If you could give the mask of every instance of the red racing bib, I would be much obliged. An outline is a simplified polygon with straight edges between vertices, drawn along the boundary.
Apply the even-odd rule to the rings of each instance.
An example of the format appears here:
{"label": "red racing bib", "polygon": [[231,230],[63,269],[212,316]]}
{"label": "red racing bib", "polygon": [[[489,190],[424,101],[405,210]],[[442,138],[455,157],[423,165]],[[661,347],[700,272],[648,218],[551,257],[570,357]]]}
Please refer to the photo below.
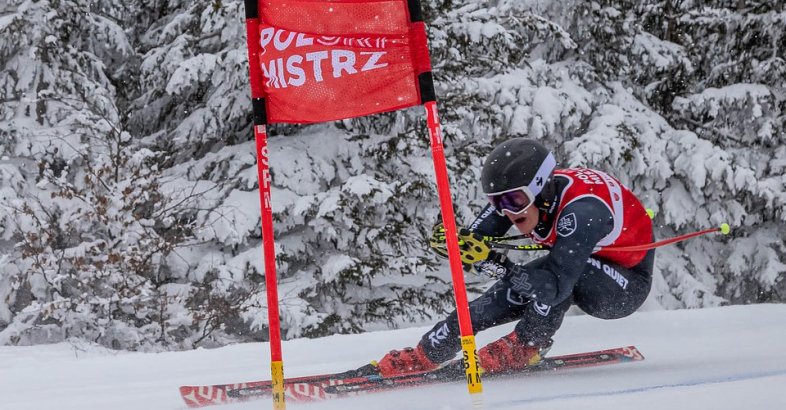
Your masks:
{"label": "red racing bib", "polygon": [[559,235],[564,236],[572,234],[575,230],[580,229],[575,218],[571,221],[568,214],[563,219],[562,210],[574,201],[587,197],[595,197],[607,206],[613,217],[613,231],[597,243],[593,255],[629,268],[639,263],[645,256],[647,251],[624,252],[620,251],[603,251],[602,247],[642,245],[652,243],[652,222],[644,207],[635,195],[616,179],[601,171],[581,168],[555,170],[554,175],[568,179],[568,184],[561,194],[560,204],[553,224],[545,238],[533,233],[533,240],[537,243],[553,246]]}

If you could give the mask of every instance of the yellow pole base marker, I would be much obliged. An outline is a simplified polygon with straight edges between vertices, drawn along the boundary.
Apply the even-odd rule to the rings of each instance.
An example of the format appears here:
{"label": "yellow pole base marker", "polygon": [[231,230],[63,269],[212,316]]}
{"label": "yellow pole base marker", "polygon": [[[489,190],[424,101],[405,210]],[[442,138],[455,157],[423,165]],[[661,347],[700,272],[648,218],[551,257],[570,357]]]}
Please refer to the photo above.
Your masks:
{"label": "yellow pole base marker", "polygon": [[271,374],[273,406],[274,410],[285,410],[286,406],[284,388],[283,361],[275,361],[271,363]]}
{"label": "yellow pole base marker", "polygon": [[726,235],[730,233],[730,227],[727,223],[723,223],[722,225],[721,223],[720,232],[724,235]]}
{"label": "yellow pole base marker", "polygon": [[468,389],[471,394],[480,393],[482,392],[482,386],[481,375],[478,358],[476,350],[475,339],[474,334],[469,336],[462,336],[461,340],[463,355],[464,366],[467,380]]}

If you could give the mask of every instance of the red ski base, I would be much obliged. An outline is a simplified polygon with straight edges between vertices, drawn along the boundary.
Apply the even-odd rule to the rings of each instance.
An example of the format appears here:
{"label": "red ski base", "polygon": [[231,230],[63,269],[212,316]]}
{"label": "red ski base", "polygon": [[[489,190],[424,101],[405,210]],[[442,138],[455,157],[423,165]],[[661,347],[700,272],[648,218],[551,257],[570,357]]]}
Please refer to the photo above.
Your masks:
{"label": "red ski base", "polygon": [[[375,374],[366,374],[371,367],[367,366],[355,371],[284,379],[286,400],[292,402],[309,402],[341,397],[353,396],[386,390],[391,390],[404,387],[458,381],[464,380],[463,362],[455,361],[433,372],[425,372],[387,378],[383,378]],[[244,383],[204,386],[180,386],[180,392],[187,405],[193,408],[269,397],[273,394],[270,380]],[[545,358],[538,365],[519,371],[501,374],[489,375],[484,378],[506,377],[538,372],[604,365],[643,360],[643,356],[635,346]]]}

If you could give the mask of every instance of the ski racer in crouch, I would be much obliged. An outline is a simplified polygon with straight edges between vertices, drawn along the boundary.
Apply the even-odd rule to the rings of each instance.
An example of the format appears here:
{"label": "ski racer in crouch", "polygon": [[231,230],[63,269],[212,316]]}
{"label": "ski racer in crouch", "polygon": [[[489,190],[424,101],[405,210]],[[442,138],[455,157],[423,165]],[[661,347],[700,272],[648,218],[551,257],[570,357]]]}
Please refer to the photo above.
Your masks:
{"label": "ski racer in crouch", "polygon": [[[461,258],[465,269],[497,279],[491,287],[468,305],[474,333],[518,319],[513,332],[478,350],[479,366],[488,374],[519,370],[538,363],[552,344],[552,337],[561,325],[568,308],[574,304],[589,315],[603,319],[615,319],[629,316],[643,304],[651,288],[654,251],[610,251],[602,247],[652,244],[653,236],[650,217],[636,196],[616,179],[601,171],[580,168],[558,169],[555,158],[549,150],[534,140],[515,138],[498,145],[486,159],[481,173],[482,187],[490,202],[470,226],[459,231]],[[416,346],[390,352],[377,363],[378,373],[384,377],[434,370],[461,351],[458,316],[455,311],[425,334]],[[549,254],[525,264],[515,264],[502,253],[490,249],[482,236],[503,236],[513,226],[536,242],[550,246]],[[435,228],[430,244],[437,253],[446,258],[447,249],[441,224]]]}

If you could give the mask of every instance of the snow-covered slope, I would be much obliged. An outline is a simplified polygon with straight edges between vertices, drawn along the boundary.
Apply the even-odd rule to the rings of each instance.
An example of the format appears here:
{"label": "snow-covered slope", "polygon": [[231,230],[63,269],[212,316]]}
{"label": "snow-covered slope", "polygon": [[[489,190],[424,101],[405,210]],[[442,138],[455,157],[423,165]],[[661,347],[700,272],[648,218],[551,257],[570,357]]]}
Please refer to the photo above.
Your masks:
{"label": "snow-covered slope", "polygon": [[[639,347],[646,357],[644,362],[485,382],[483,400],[485,409],[638,409],[784,409],[786,403],[786,305],[754,305],[695,310],[645,312],[617,321],[604,321],[584,316],[569,316],[557,336],[552,353],[559,354],[634,344]],[[267,344],[245,344],[210,350],[155,354],[114,353],[96,347],[61,344],[35,347],[0,347],[0,408],[11,410],[127,410],[185,409],[176,388],[182,384],[203,384],[247,381],[269,378],[269,355]],[[293,340],[283,343],[286,376],[343,370],[362,365],[391,349],[413,344],[427,328],[408,329],[308,340]],[[473,408],[464,384],[459,383],[405,390],[307,405],[288,404],[288,408],[331,410],[373,409],[378,410],[409,409],[448,410]],[[478,334],[478,344],[482,345],[509,331],[510,325]],[[269,401],[255,401],[220,407],[226,409],[269,409]]]}

